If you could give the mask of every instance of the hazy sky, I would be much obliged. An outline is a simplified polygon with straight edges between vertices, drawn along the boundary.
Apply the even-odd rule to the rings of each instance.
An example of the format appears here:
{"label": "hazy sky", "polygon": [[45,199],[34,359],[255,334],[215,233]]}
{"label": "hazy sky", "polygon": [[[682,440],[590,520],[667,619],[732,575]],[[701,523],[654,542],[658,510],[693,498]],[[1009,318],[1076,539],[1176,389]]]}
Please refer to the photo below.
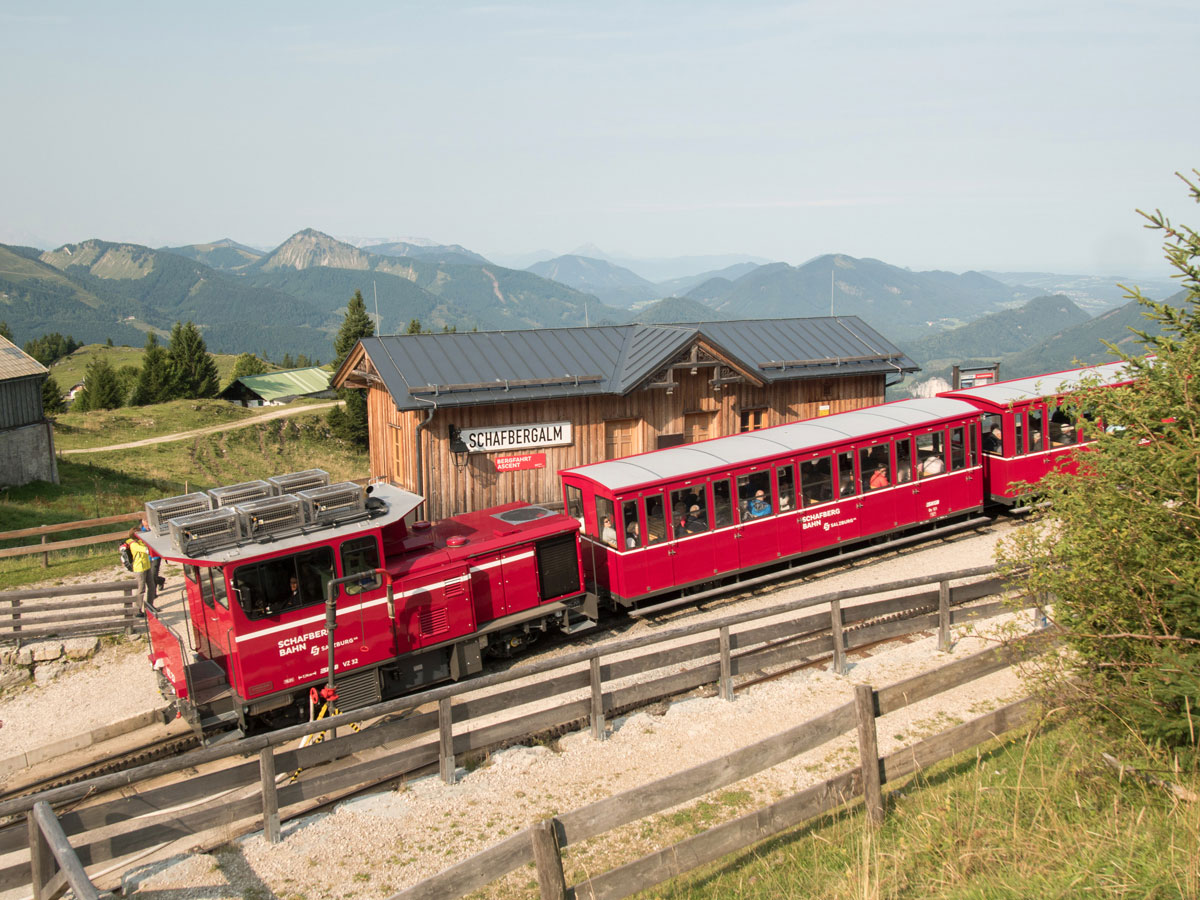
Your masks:
{"label": "hazy sky", "polygon": [[1192,91],[1200,70],[1200,7],[1188,2],[873,3],[619,2],[472,5],[452,3],[65,3],[0,1],[0,70],[5,96],[0,155],[0,241],[53,245],[95,237],[160,246],[226,238],[272,247],[306,226],[339,236],[428,238],[491,254],[572,249],[585,242],[635,257],[744,253],[795,263],[831,251],[913,267],[1164,274],[1157,239],[1142,230],[1134,209],[1159,207],[1196,226],[1200,215],[1172,173],[1200,166],[1200,124]]}

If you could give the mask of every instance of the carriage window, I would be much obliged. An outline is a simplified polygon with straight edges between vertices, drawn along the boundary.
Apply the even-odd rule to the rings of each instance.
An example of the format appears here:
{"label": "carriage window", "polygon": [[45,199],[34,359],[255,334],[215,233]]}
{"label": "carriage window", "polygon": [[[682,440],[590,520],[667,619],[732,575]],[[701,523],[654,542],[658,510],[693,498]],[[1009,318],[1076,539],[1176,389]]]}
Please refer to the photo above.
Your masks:
{"label": "carriage window", "polygon": [[364,578],[357,582],[348,582],[343,585],[344,592],[348,595],[355,595],[364,591],[377,590],[382,584],[382,576],[373,570],[380,568],[378,548],[375,538],[369,536],[346,541],[341,546],[340,551],[343,575],[352,575],[362,572]]}
{"label": "carriage window", "polygon": [[771,489],[770,474],[767,470],[737,477],[737,484],[739,515],[742,522],[768,517],[774,512],[774,500]]}
{"label": "carriage window", "polygon": [[896,441],[896,484],[910,482],[912,478],[912,442],[911,437]]}
{"label": "carriage window", "polygon": [[780,513],[792,511],[795,507],[794,478],[794,469],[792,465],[778,467],[776,473],[779,495],[778,509]]}
{"label": "carriage window", "polygon": [[573,486],[566,486],[565,491],[565,510],[567,515],[579,521],[581,532],[584,527],[584,509],[583,504],[582,491],[579,487]]}
{"label": "carriage window", "polygon": [[632,549],[641,546],[641,539],[637,505],[636,501],[626,501],[621,504],[622,512],[622,525],[623,549]]}
{"label": "carriage window", "polygon": [[977,466],[977,423],[973,422],[969,426],[969,436],[967,446],[967,466],[972,467]]}
{"label": "carriage window", "polygon": [[1077,439],[1077,432],[1069,417],[1061,408],[1056,408],[1049,419],[1049,440],[1052,447],[1073,445]]}
{"label": "carriage window", "polygon": [[228,609],[228,602],[223,568],[218,566],[204,567],[184,565],[185,577],[198,585],[203,602],[210,608],[214,608],[214,602],[219,603],[221,607]]}
{"label": "carriage window", "polygon": [[862,481],[860,492],[864,493],[888,487],[891,483],[889,444],[884,443],[859,449],[860,476]]}
{"label": "carriage window", "polygon": [[651,544],[666,538],[667,532],[663,498],[661,494],[645,497],[644,502],[647,533],[647,543]]}
{"label": "carriage window", "polygon": [[959,427],[950,429],[950,468],[955,471],[961,470],[966,467],[966,448],[964,442],[964,437],[965,431],[963,427]]}
{"label": "carriage window", "polygon": [[733,524],[733,504],[731,484],[730,479],[724,479],[713,483],[712,487],[713,491],[715,527],[720,528]]}
{"label": "carriage window", "polygon": [[804,507],[827,502],[833,499],[832,465],[830,456],[823,456],[804,462],[800,464],[801,482],[801,494]]}
{"label": "carriage window", "polygon": [[928,434],[920,435],[916,438],[917,444],[917,456],[918,476],[922,478],[943,474],[946,470],[945,457],[944,432],[938,431]]}
{"label": "carriage window", "polygon": [[306,606],[323,603],[328,585],[334,578],[334,560],[332,547],[320,547],[300,553],[241,566],[234,572],[233,583],[238,601],[244,613],[252,620],[277,615]]}
{"label": "carriage window", "polygon": [[1019,412],[1014,414],[1015,435],[1015,447],[1012,455],[1020,455],[1025,452],[1024,435],[1024,412]]}
{"label": "carriage window", "polygon": [[1036,452],[1044,449],[1043,432],[1043,424],[1044,414],[1042,409],[1030,409],[1028,415],[1029,452]]}
{"label": "carriage window", "polygon": [[599,539],[604,543],[614,547],[617,547],[617,534],[615,526],[613,501],[607,498],[596,497],[596,519]]}
{"label": "carriage window", "polygon": [[1000,414],[988,414],[983,417],[983,449],[985,453],[1004,455],[1003,440],[1003,421]]}
{"label": "carriage window", "polygon": [[672,518],[672,526],[676,537],[704,532],[709,529],[707,494],[706,485],[700,485],[671,492]]}
{"label": "carriage window", "polygon": [[837,456],[837,477],[840,500],[853,496],[857,493],[854,466],[854,451],[847,451]]}

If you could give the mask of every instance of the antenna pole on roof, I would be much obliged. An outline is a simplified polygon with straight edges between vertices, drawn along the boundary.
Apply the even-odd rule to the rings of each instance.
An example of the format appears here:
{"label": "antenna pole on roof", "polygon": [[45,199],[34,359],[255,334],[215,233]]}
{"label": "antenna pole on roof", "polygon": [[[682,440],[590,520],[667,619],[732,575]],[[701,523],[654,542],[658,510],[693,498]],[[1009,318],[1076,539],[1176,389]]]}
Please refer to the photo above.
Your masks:
{"label": "antenna pole on roof", "polygon": [[834,317],[834,296],[835,274],[835,262],[831,264],[831,282],[830,305],[830,316]]}

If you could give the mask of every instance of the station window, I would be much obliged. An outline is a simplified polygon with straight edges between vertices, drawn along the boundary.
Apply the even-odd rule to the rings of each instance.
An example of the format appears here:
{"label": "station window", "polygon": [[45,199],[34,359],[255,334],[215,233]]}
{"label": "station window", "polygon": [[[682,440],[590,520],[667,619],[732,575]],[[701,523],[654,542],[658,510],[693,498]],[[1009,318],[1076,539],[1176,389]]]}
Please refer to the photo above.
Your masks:
{"label": "station window", "polygon": [[247,617],[253,620],[288,612],[302,607],[324,603],[328,583],[334,579],[334,555],[331,547],[319,547],[300,553],[237,567],[233,575],[233,587],[240,606]]}
{"label": "station window", "polygon": [[739,421],[739,432],[747,432],[762,429],[765,425],[765,416],[766,410],[762,408],[741,411]]}
{"label": "station window", "polygon": [[637,505],[637,501],[626,501],[621,504],[622,514],[622,549],[632,549],[641,546],[641,536]]}
{"label": "station window", "polygon": [[999,455],[1004,455],[1003,432],[1003,420],[1000,414],[988,414],[983,417],[983,452]]}
{"label": "station window", "polygon": [[381,566],[376,539],[372,535],[343,542],[340,549],[343,575],[349,576],[362,572],[364,577],[358,582],[348,582],[343,585],[344,592],[348,595],[355,595],[364,591],[377,590],[382,584],[382,576],[373,571]]}
{"label": "station window", "polygon": [[781,513],[792,511],[795,507],[794,467],[790,465],[777,467],[776,475],[779,493],[779,499],[778,508]]}
{"label": "station window", "polygon": [[843,499],[857,495],[854,467],[854,451],[847,451],[837,455],[837,479],[839,490],[839,498]]}
{"label": "station window", "polygon": [[584,529],[584,512],[582,492],[581,488],[569,485],[565,487],[565,510],[567,515],[576,519],[579,523],[581,531]]}
{"label": "station window", "polygon": [[664,499],[660,493],[644,498],[644,505],[647,533],[647,543],[653,543],[665,539],[667,535]]}
{"label": "station window", "polygon": [[896,483],[899,484],[911,481],[913,464],[912,441],[910,437],[896,441]]}
{"label": "station window", "polygon": [[709,529],[707,490],[705,485],[698,485],[671,492],[672,526],[676,537],[684,535],[702,533]]}
{"label": "station window", "polygon": [[859,465],[861,481],[860,492],[865,493],[887,487],[892,483],[890,460],[890,447],[886,442],[868,447],[860,448],[859,453]]}
{"label": "station window", "polygon": [[713,506],[715,527],[720,528],[733,524],[733,503],[731,481],[726,478],[712,483],[713,497],[714,501]]}
{"label": "station window", "polygon": [[764,471],[737,476],[737,489],[740,518],[742,522],[768,517],[774,512],[774,499],[772,495],[769,471]]}
{"label": "station window", "polygon": [[613,500],[602,497],[596,497],[596,520],[598,532],[592,536],[598,537],[603,542],[613,547],[617,547],[617,534],[615,524]]}
{"label": "station window", "polygon": [[801,486],[801,494],[804,507],[831,501],[833,496],[832,462],[830,456],[826,455],[809,460],[800,464]]}

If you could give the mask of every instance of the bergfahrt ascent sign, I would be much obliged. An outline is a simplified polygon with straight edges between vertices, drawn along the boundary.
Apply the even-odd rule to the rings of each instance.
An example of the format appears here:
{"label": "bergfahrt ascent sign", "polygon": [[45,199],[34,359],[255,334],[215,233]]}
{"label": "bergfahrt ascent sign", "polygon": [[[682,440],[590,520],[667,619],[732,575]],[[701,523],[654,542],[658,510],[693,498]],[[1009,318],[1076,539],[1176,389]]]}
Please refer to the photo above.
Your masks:
{"label": "bergfahrt ascent sign", "polygon": [[569,445],[573,443],[571,422],[531,424],[461,429],[460,436],[471,453],[484,453],[555,446]]}

